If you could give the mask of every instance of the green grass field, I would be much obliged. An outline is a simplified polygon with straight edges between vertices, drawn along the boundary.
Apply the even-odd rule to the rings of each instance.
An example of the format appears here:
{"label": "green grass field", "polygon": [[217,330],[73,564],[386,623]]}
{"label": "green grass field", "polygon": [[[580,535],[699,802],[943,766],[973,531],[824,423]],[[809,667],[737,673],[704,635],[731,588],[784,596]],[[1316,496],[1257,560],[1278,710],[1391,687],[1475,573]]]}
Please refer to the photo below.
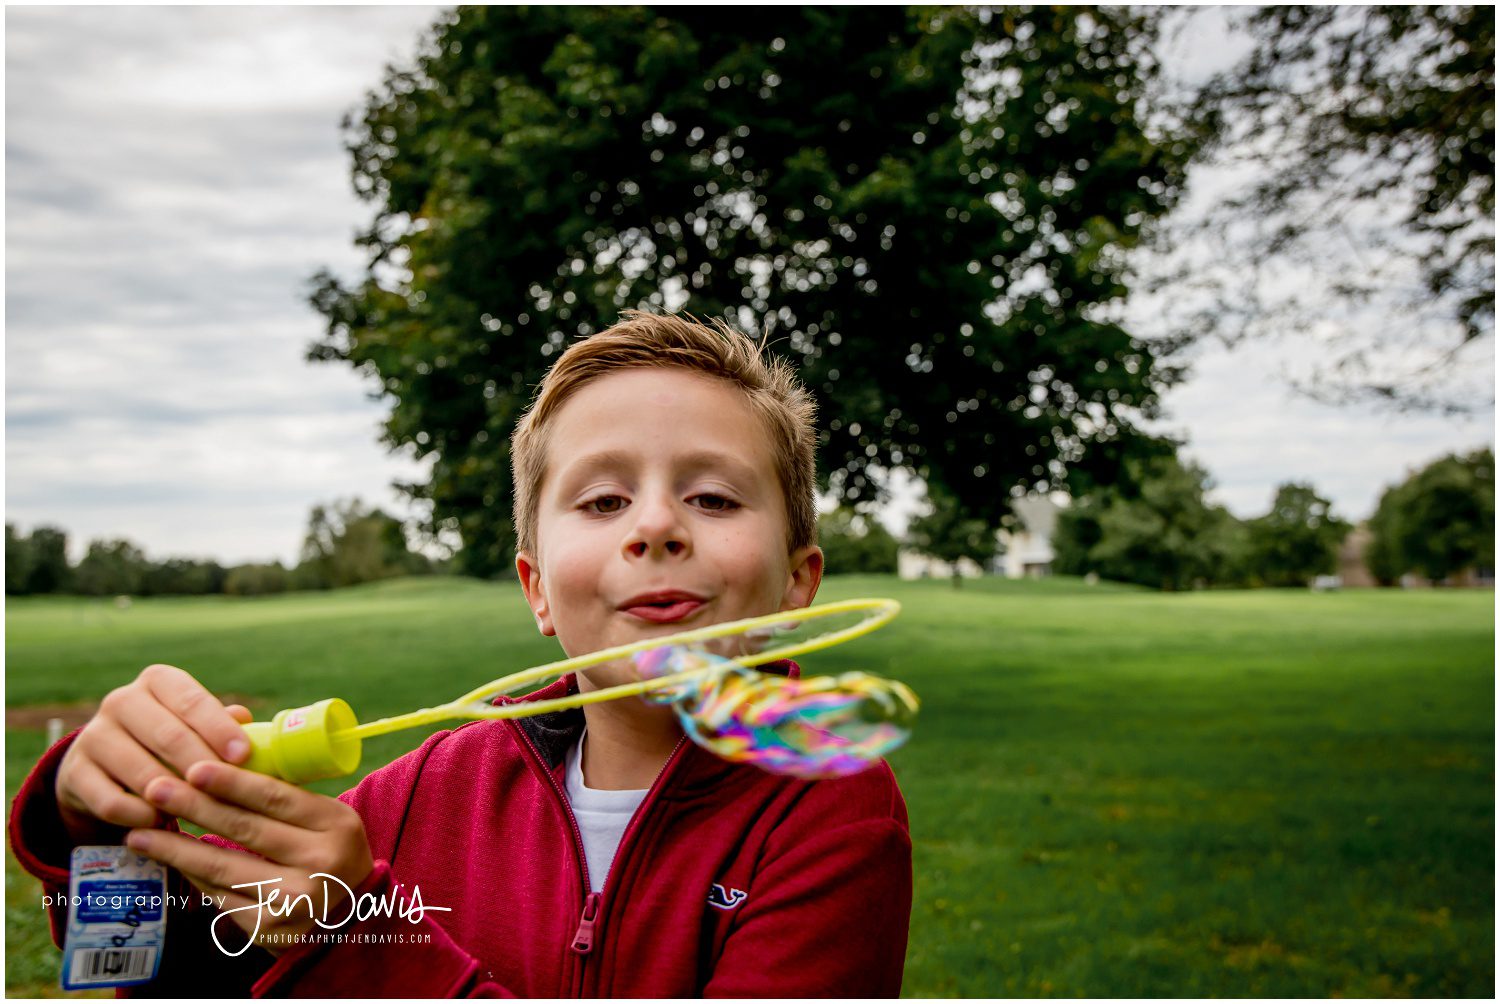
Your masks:
{"label": "green grass field", "polygon": [[[906,605],[902,618],[875,636],[809,657],[812,672],[866,669],[907,681],[925,702],[914,739],[891,758],[910,807],[917,884],[904,991],[909,996],[1490,996],[1494,994],[1494,593],[1483,592],[1217,592],[1171,595],[1062,579],[1039,582],[902,582],[886,577],[832,577],[818,600],[888,594]],[[346,696],[365,720],[449,698],[473,683],[556,656],[555,642],[538,637],[517,587],[448,579],[401,581],[337,592],[256,600],[140,600],[128,609],[80,599],[11,600],[7,605],[7,707],[96,699],[153,661],[183,666],[216,690],[258,698],[257,714],[331,695]],[[55,995],[58,954],[47,937],[36,884],[6,855],[8,992]],[[7,802],[44,745],[40,732],[7,728]],[[411,733],[368,743],[365,766],[375,767],[418,743]]]}

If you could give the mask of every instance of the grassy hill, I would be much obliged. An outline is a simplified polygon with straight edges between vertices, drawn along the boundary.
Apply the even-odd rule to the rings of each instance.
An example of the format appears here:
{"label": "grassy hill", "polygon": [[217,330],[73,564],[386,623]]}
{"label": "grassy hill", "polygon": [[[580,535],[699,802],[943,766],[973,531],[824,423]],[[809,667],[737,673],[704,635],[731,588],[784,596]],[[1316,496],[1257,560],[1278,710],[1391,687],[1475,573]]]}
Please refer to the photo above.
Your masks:
{"label": "grassy hill", "polygon": [[[916,887],[904,992],[913,996],[1394,996],[1490,996],[1494,989],[1494,597],[1492,593],[1363,591],[1316,595],[1299,591],[1212,592],[1171,595],[1077,580],[901,582],[889,577],[832,577],[818,599],[892,595],[906,606],[899,621],[872,637],[807,657],[810,673],[862,669],[906,680],[924,700],[915,738],[892,758],[911,813]],[[183,666],[216,690],[250,698],[259,715],[326,696],[345,696],[365,720],[444,700],[484,680],[558,656],[554,641],[539,637],[515,586],[428,578],[278,598],[143,600],[121,610],[109,602],[74,599],[11,599],[7,605],[7,708],[95,700],[153,661]],[[11,993],[42,993],[55,986],[58,953],[49,944],[34,882],[7,857],[7,986]],[[43,748],[40,731],[7,727],[7,797]],[[374,768],[418,744],[421,734],[405,733],[368,743],[364,767]]]}

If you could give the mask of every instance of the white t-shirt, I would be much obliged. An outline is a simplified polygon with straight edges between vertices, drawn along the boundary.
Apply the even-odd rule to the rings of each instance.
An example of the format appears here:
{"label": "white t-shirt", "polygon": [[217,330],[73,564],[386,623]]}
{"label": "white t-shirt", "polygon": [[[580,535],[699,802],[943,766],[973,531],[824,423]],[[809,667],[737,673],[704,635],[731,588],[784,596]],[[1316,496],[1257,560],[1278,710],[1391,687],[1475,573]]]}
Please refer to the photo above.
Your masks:
{"label": "white t-shirt", "polygon": [[587,735],[586,728],[578,743],[568,750],[565,768],[566,792],[581,832],[592,892],[596,893],[601,891],[625,830],[649,790],[596,790],[585,786],[581,768],[581,751]]}

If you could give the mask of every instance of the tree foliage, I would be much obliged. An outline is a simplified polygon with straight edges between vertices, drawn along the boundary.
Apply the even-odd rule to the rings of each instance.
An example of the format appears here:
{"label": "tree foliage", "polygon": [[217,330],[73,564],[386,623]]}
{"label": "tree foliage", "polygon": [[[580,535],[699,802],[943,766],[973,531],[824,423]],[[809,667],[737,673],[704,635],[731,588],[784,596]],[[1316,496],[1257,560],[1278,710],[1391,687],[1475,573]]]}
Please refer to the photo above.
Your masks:
{"label": "tree foliage", "polygon": [[1391,586],[1396,584],[1404,573],[1405,566],[1394,524],[1398,508],[1391,497],[1393,492],[1389,488],[1383,495],[1375,513],[1367,522],[1366,527],[1369,534],[1365,547],[1363,559],[1373,578],[1382,586]]}
{"label": "tree foliage", "polygon": [[957,587],[962,583],[957,562],[966,557],[983,568],[1001,551],[995,525],[985,520],[969,516],[957,498],[943,491],[935,491],[929,484],[928,495],[929,511],[913,520],[907,530],[907,542],[916,551],[951,564],[953,585]]}
{"label": "tree foliage", "polygon": [[29,536],[22,537],[7,523],[7,564],[6,585],[7,593],[28,594],[42,594],[64,591],[72,586],[72,569],[67,556],[67,536],[65,531],[53,526],[36,526]]}
{"label": "tree foliage", "polygon": [[1373,573],[1384,582],[1394,581],[1407,572],[1415,572],[1437,583],[1467,569],[1484,569],[1493,573],[1495,552],[1495,491],[1493,451],[1485,449],[1461,456],[1452,454],[1437,460],[1383,494],[1370,526],[1373,537],[1366,559]]}
{"label": "tree foliage", "polygon": [[325,589],[403,575],[432,574],[439,567],[424,555],[410,549],[402,522],[355,499],[330,506],[315,506],[311,513],[301,564],[289,570],[279,562],[250,563],[226,569],[215,561],[183,558],[152,561],[138,547],[126,540],[94,541],[76,568],[67,563],[65,532],[53,527],[37,527],[28,538],[9,523],[6,527],[6,589],[8,594],[71,592],[87,595],[262,595],[300,589]]}
{"label": "tree foliage", "polygon": [[1249,568],[1256,581],[1269,586],[1307,586],[1315,576],[1336,572],[1340,546],[1352,529],[1351,524],[1333,515],[1330,501],[1318,495],[1310,484],[1289,483],[1279,486],[1268,514],[1248,522]]}
{"label": "tree foliage", "polygon": [[[1186,111],[1204,138],[1192,174],[1206,189],[1206,210],[1159,231],[1175,250],[1179,269],[1164,272],[1176,331],[1214,332],[1226,341],[1294,335],[1298,345],[1316,345],[1316,362],[1289,366],[1294,383],[1313,397],[1334,402],[1373,400],[1397,407],[1461,411],[1494,400],[1491,380],[1473,381],[1481,338],[1494,350],[1494,12],[1485,6],[1266,6],[1249,9],[1235,19],[1252,44],[1245,58],[1198,89]],[[1219,13],[1186,9],[1165,15],[1200,33]]]}
{"label": "tree foliage", "polygon": [[93,541],[74,572],[75,590],[80,594],[94,596],[117,595],[139,595],[148,564],[145,554],[130,542],[118,539],[110,541]]}
{"label": "tree foliage", "polygon": [[825,574],[895,574],[898,569],[899,543],[879,521],[859,514],[843,506],[818,516],[818,543],[824,554]]}
{"label": "tree foliage", "polygon": [[235,596],[253,596],[272,595],[287,592],[292,586],[291,575],[279,561],[266,564],[253,563],[236,566],[228,570],[224,584],[225,593]]}
{"label": "tree foliage", "polygon": [[216,562],[182,558],[169,558],[157,563],[149,563],[142,576],[141,591],[143,596],[166,595],[204,595],[224,592],[227,570]]}
{"label": "tree foliage", "polygon": [[1104,578],[1141,584],[1165,590],[1181,590],[1205,585],[1230,584],[1242,581],[1246,546],[1243,525],[1222,507],[1209,504],[1204,497],[1211,484],[1204,470],[1171,457],[1160,457],[1145,461],[1130,461],[1129,481],[1090,493],[1059,514],[1053,539],[1054,569],[1061,574],[1083,575],[1092,572]]}
{"label": "tree foliage", "polygon": [[22,594],[25,590],[31,566],[31,555],[29,541],[26,537],[18,534],[13,524],[5,523],[5,590],[7,595]]}
{"label": "tree foliage", "polygon": [[1011,490],[1109,481],[1140,441],[1136,422],[1175,373],[1118,323],[1127,251],[1177,197],[1188,145],[1148,135],[1136,113],[1151,74],[1150,27],[1141,16],[1118,8],[834,8],[786,6],[731,19],[715,8],[467,7],[442,19],[413,67],[392,69],[346,129],[356,191],[374,205],[374,220],[358,241],[370,253],[365,273],[351,284],[321,272],[311,298],[328,327],[312,358],[344,362],[372,378],[391,406],[384,439],[433,462],[431,480],[406,489],[432,506],[428,531],[458,530],[468,571],[503,574],[511,561],[509,435],[540,375],[572,339],[610,326],[623,308],[685,309],[699,316],[726,316],[752,336],[772,331],[823,404],[818,456],[824,487],[860,509],[881,497],[875,469],[906,467],[957,498],[973,516],[998,522]]}
{"label": "tree foliage", "polygon": [[357,498],[328,507],[319,504],[311,511],[300,563],[291,575],[290,588],[334,588],[403,575],[424,574],[431,571],[430,562],[423,556],[410,550],[402,522],[378,509],[370,510]]}

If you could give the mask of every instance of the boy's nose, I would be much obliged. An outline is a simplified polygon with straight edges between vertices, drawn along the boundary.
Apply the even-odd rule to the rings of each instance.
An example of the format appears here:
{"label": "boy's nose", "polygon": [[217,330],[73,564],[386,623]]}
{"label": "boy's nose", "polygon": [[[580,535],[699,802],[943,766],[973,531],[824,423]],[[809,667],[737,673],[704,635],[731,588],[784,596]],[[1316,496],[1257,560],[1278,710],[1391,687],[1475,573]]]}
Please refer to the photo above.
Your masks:
{"label": "boy's nose", "polygon": [[687,553],[689,549],[689,536],[675,506],[669,503],[641,501],[637,506],[638,515],[626,539],[625,545],[626,553],[636,559],[653,555],[676,556]]}
{"label": "boy's nose", "polygon": [[654,550],[670,555],[676,555],[685,551],[685,543],[674,539],[668,539],[658,546],[654,546],[645,540],[636,540],[629,545],[628,550],[636,557],[645,557]]}

